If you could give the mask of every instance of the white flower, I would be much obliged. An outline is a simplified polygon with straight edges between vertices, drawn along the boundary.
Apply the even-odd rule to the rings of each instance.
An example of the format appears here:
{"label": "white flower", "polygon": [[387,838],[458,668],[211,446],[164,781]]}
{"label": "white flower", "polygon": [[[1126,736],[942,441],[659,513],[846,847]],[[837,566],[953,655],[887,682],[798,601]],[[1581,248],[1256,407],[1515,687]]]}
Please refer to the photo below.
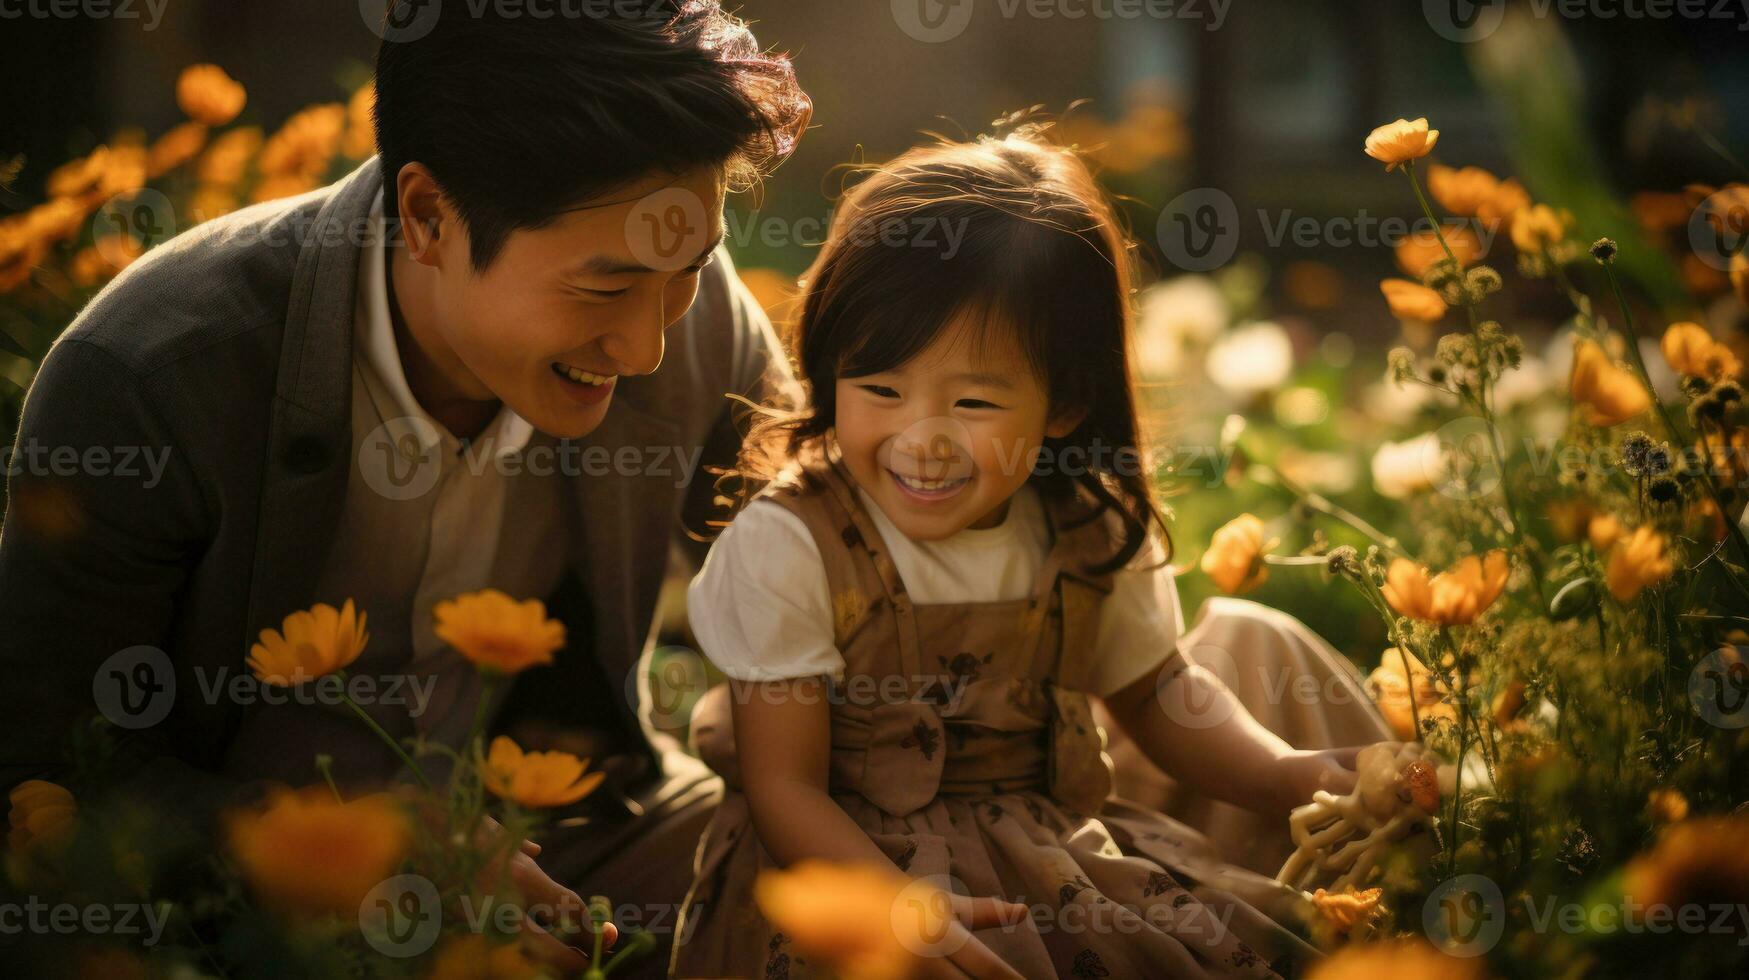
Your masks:
{"label": "white flower", "polygon": [[1492,388],[1496,411],[1505,411],[1530,401],[1551,390],[1551,375],[1543,361],[1534,355],[1525,355],[1518,368],[1505,370]]}
{"label": "white flower", "polygon": [[1429,489],[1447,474],[1448,468],[1445,449],[1435,433],[1428,433],[1401,443],[1385,442],[1375,453],[1371,465],[1374,486],[1381,495],[1393,499],[1402,499]]}
{"label": "white flower", "polygon": [[1189,349],[1207,344],[1226,327],[1230,319],[1230,311],[1223,293],[1209,278],[1196,275],[1185,275],[1150,286],[1140,295],[1136,335],[1138,370],[1145,378],[1173,377],[1182,370],[1184,353]]}
{"label": "white flower", "polygon": [[1288,379],[1293,369],[1293,352],[1290,339],[1280,326],[1272,322],[1263,321],[1236,328],[1214,344],[1207,355],[1206,370],[1212,382],[1232,394],[1255,394],[1275,389]]}

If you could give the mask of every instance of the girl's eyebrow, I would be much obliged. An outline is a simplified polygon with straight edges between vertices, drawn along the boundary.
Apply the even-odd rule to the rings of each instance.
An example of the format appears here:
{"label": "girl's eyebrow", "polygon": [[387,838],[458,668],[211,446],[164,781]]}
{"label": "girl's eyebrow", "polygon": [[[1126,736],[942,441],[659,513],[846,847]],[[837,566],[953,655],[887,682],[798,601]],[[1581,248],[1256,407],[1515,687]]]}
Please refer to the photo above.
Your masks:
{"label": "girl's eyebrow", "polygon": [[1007,375],[987,372],[962,372],[949,377],[947,380],[968,383],[974,385],[996,388],[1011,391],[1016,387]]}

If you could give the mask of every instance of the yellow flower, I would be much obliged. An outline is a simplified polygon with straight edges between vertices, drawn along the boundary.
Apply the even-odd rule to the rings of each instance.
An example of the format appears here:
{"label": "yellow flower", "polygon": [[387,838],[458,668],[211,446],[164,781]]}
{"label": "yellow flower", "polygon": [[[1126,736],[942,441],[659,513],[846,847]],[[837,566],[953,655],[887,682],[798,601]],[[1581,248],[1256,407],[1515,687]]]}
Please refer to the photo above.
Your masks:
{"label": "yellow flower", "polygon": [[1623,893],[1641,908],[1715,903],[1734,904],[1749,901],[1749,848],[1743,845],[1749,838],[1749,820],[1741,816],[1696,817],[1667,826],[1652,850],[1633,859],[1624,870]]}
{"label": "yellow flower", "polygon": [[335,102],[308,107],[296,113],[264,143],[257,163],[261,173],[268,177],[301,177],[314,183],[320,180],[339,147],[346,120],[346,108]]}
{"label": "yellow flower", "polygon": [[1381,905],[1383,888],[1373,888],[1357,891],[1351,887],[1343,892],[1333,893],[1319,887],[1311,897],[1311,901],[1326,921],[1340,933],[1347,934],[1358,926],[1369,926],[1383,915],[1384,911]]}
{"label": "yellow flower", "polygon": [[1619,424],[1651,408],[1650,396],[1633,373],[1615,365],[1595,341],[1583,340],[1576,345],[1570,382],[1570,393],[1574,401],[1587,409],[1587,422],[1593,426],[1607,427]]}
{"label": "yellow flower", "polygon": [[340,610],[326,604],[318,604],[310,610],[295,612],[284,618],[281,630],[262,629],[259,643],[253,645],[247,663],[255,676],[266,683],[287,686],[330,674],[351,664],[360,655],[368,640],[365,613],[356,613],[352,600],[348,599]]}
{"label": "yellow flower", "polygon": [[200,122],[189,121],[172,128],[154,142],[148,152],[147,177],[156,178],[192,160],[205,146],[208,128]]}
{"label": "yellow flower", "polygon": [[1686,798],[1680,791],[1673,788],[1663,787],[1648,794],[1648,815],[1659,824],[1677,823],[1687,818],[1689,811],[1689,804]]}
{"label": "yellow flower", "polygon": [[15,855],[23,855],[38,848],[55,845],[64,840],[71,831],[76,811],[75,801],[69,790],[55,783],[34,779],[21,782],[10,791],[8,850]]}
{"label": "yellow flower", "polygon": [[196,167],[196,178],[202,185],[228,189],[233,187],[242,180],[247,165],[261,147],[264,138],[261,129],[250,126],[230,130],[213,139]]}
{"label": "yellow flower", "polygon": [[597,772],[585,775],[589,760],[564,752],[525,752],[507,736],[498,736],[491,744],[490,751],[481,768],[483,783],[496,795],[524,807],[543,808],[565,806],[584,798],[602,782],[605,773]]}
{"label": "yellow flower", "polygon": [[1422,939],[1409,939],[1383,943],[1355,943],[1343,947],[1330,956],[1319,961],[1306,973],[1306,980],[1484,980],[1486,974],[1479,958],[1462,958],[1444,954]]}
{"label": "yellow flower", "polygon": [[315,189],[318,185],[314,179],[298,174],[269,175],[260,180],[251,191],[250,198],[252,203],[260,203],[299,195]]}
{"label": "yellow flower", "polygon": [[79,198],[59,197],[33,207],[20,216],[20,227],[23,234],[44,246],[74,237],[82,230],[88,210]]}
{"label": "yellow flower", "polygon": [[195,223],[202,222],[230,213],[235,210],[238,203],[234,195],[224,187],[216,185],[201,185],[191,197],[188,212]]}
{"label": "yellow flower", "polygon": [[211,64],[197,64],[182,70],[176,85],[177,103],[191,119],[209,126],[221,126],[233,120],[241,111],[246,101],[246,90],[219,66]]}
{"label": "yellow flower", "polygon": [[46,253],[46,245],[35,236],[27,233],[21,221],[15,220],[10,222],[0,222],[0,293],[8,292],[27,281],[31,273]]}
{"label": "yellow flower", "polygon": [[1448,306],[1437,292],[1417,282],[1404,279],[1391,278],[1380,281],[1380,288],[1393,314],[1401,319],[1432,323],[1440,320],[1447,314]]}
{"label": "yellow flower", "polygon": [[1477,216],[1492,229],[1502,222],[1511,220],[1518,213],[1531,207],[1532,203],[1527,190],[1515,179],[1510,178],[1500,182],[1491,196],[1478,207]]}
{"label": "yellow flower", "polygon": [[436,635],[481,669],[504,674],[514,674],[533,666],[552,663],[553,654],[565,644],[565,628],[561,622],[547,618],[544,604],[535,598],[519,603],[497,589],[488,589],[441,602],[435,607]]}
{"label": "yellow flower", "polygon": [[1263,522],[1252,514],[1243,514],[1227,523],[1214,533],[1209,547],[1200,560],[1199,566],[1224,593],[1237,594],[1250,591],[1264,583],[1268,577],[1268,570],[1262,559],[1266,547]]}
{"label": "yellow flower", "polygon": [[1729,274],[1730,281],[1739,301],[1749,306],[1749,252],[1739,252],[1731,259]]}
{"label": "yellow flower", "polygon": [[1682,374],[1718,381],[1736,377],[1741,372],[1741,363],[1730,349],[1717,341],[1699,324],[1691,322],[1677,322],[1668,327],[1661,341],[1661,351],[1672,369]]}
{"label": "yellow flower", "polygon": [[1645,587],[1661,582],[1670,577],[1674,570],[1674,562],[1667,556],[1664,536],[1646,525],[1635,529],[1626,539],[1618,540],[1610,551],[1606,574],[1606,580],[1611,594],[1619,601],[1625,603],[1635,599]]}
{"label": "yellow flower", "polygon": [[948,896],[922,881],[912,881],[895,871],[868,864],[840,864],[808,858],[784,870],[761,870],[754,884],[754,897],[759,909],[775,927],[791,937],[798,947],[847,980],[904,980],[915,975],[922,955],[942,943],[953,920]]}
{"label": "yellow flower", "polygon": [[374,153],[376,148],[373,114],[375,99],[374,83],[366,83],[354,92],[347,105],[347,126],[341,147],[342,154],[351,159],[362,159]]}
{"label": "yellow flower", "polygon": [[1413,121],[1401,119],[1374,129],[1366,139],[1366,154],[1385,163],[1387,173],[1399,165],[1425,156],[1434,148],[1440,133],[1436,130],[1429,130],[1427,120],[1424,116]]}
{"label": "yellow flower", "polygon": [[1510,568],[1506,551],[1496,549],[1483,556],[1470,555],[1462,559],[1450,570],[1430,576],[1426,567],[1401,558],[1394,559],[1390,565],[1382,594],[1392,608],[1404,616],[1441,625],[1464,625],[1470,623],[1495,602],[1504,590]]}
{"label": "yellow flower", "polygon": [[1558,212],[1546,205],[1539,204],[1516,212],[1512,217],[1510,232],[1514,246],[1521,252],[1538,253],[1563,241],[1571,224],[1571,215],[1564,210]]}
{"label": "yellow flower", "polygon": [[483,934],[471,932],[446,938],[433,960],[427,980],[531,980],[549,975],[539,965],[526,956],[515,942],[491,944]]}
{"label": "yellow flower", "polygon": [[332,914],[353,919],[369,890],[395,872],[409,848],[409,828],[403,813],[384,795],[372,795],[342,804],[324,786],[297,790],[277,790],[263,808],[228,814],[225,819],[226,839],[254,893],[264,904],[288,915],[305,916]]}
{"label": "yellow flower", "polygon": [[[1476,263],[1486,252],[1476,234],[1468,228],[1442,228],[1438,234],[1431,230],[1417,230],[1404,237],[1395,247],[1395,256],[1400,268],[1411,277],[1422,279],[1433,265],[1447,259],[1446,247],[1450,248],[1452,255],[1462,267]],[[1440,233],[1444,235],[1445,245],[1441,246]]]}
{"label": "yellow flower", "polygon": [[1469,166],[1458,169],[1436,164],[1428,168],[1426,178],[1428,192],[1445,210],[1454,215],[1468,217],[1478,216],[1483,207],[1492,201],[1500,186],[1500,179],[1481,167]]}

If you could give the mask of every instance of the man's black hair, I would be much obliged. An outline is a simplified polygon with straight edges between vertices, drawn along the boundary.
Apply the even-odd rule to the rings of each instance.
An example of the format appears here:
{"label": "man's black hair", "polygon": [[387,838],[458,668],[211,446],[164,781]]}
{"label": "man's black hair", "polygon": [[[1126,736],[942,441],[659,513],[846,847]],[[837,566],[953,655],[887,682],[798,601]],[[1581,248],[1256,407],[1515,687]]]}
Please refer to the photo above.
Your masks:
{"label": "man's black hair", "polygon": [[[750,185],[788,155],[812,111],[787,57],[763,52],[745,24],[721,10],[718,0],[600,0],[552,6],[550,16],[532,17],[531,8],[452,2],[435,11],[419,9],[441,0],[387,0],[384,34],[376,62],[375,126],[388,217],[398,217],[395,190],[399,169],[415,160],[428,168],[468,228],[474,268],[487,268],[513,230],[542,227],[570,208],[655,172],[681,173],[699,166],[722,166],[732,188]],[[396,39],[395,25],[417,24],[419,36]]]}

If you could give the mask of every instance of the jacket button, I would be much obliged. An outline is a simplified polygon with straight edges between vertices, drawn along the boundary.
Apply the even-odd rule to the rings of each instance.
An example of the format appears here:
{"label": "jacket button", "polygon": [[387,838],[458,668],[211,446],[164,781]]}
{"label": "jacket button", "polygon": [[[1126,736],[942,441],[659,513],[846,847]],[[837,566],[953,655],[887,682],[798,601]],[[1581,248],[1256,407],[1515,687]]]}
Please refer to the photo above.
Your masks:
{"label": "jacket button", "polygon": [[327,464],[329,453],[328,446],[321,438],[310,435],[301,435],[293,438],[287,446],[283,456],[284,464],[294,472],[302,474],[313,474],[322,470]]}

